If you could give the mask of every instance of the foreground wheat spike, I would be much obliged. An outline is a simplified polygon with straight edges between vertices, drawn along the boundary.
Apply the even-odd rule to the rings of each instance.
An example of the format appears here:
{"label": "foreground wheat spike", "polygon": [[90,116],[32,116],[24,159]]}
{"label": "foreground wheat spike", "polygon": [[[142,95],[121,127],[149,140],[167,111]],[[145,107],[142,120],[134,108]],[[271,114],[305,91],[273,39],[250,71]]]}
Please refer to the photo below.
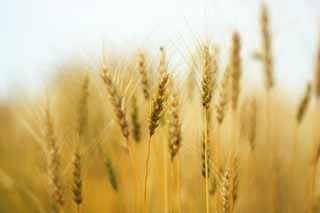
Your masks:
{"label": "foreground wheat spike", "polygon": [[111,75],[108,69],[104,64],[102,67],[102,70],[101,77],[107,88],[112,106],[118,120],[119,125],[121,129],[122,134],[125,138],[127,142],[129,138],[129,133],[128,124],[126,118],[125,113],[122,108],[121,98],[118,94],[114,85],[111,79]]}
{"label": "foreground wheat spike", "polygon": [[122,134],[126,141],[127,148],[126,151],[127,151],[131,169],[134,177],[135,183],[135,200],[134,209],[136,209],[138,204],[137,204],[139,188],[139,180],[135,167],[129,136],[129,131],[128,124],[126,119],[126,115],[121,106],[122,105],[121,101],[121,97],[119,96],[115,87],[111,79],[111,75],[108,69],[104,64],[102,67],[102,71],[101,76],[103,81],[107,87],[107,88],[112,106],[118,120],[118,123],[120,127]]}
{"label": "foreground wheat spike", "polygon": [[265,79],[265,86],[267,90],[272,89],[274,85],[273,68],[272,52],[271,47],[271,34],[269,28],[269,18],[268,11],[266,5],[262,5],[261,12],[260,23],[262,39],[262,56],[264,69]]}
{"label": "foreground wheat spike", "polygon": [[139,53],[138,65],[138,69],[141,77],[142,91],[145,99],[148,100],[150,95],[149,92],[149,82],[147,73],[146,62],[145,55],[142,51],[141,53]]}
{"label": "foreground wheat spike", "polygon": [[210,213],[209,204],[209,176],[208,153],[208,148],[209,146],[208,141],[209,126],[208,128],[209,120],[209,109],[212,97],[213,90],[215,85],[215,81],[217,70],[216,71],[217,67],[216,64],[215,57],[210,54],[209,46],[205,45],[202,50],[202,66],[203,70],[202,83],[201,91],[202,95],[203,117],[204,127],[204,137],[203,141],[204,152],[205,174],[205,189],[206,213]]}
{"label": "foreground wheat spike", "polygon": [[141,126],[139,122],[139,111],[137,103],[137,99],[136,96],[133,96],[132,99],[132,110],[131,115],[132,133],[133,137],[136,142],[140,142],[141,138]]}
{"label": "foreground wheat spike", "polygon": [[214,59],[215,58],[211,56],[210,52],[209,47],[205,45],[203,48],[202,53],[202,65],[203,73],[201,87],[202,99],[202,103],[203,107],[207,110],[209,108],[212,97],[212,93],[215,85],[216,71],[217,73],[216,67],[217,69],[216,64]]}
{"label": "foreground wheat spike", "polygon": [[152,102],[152,107],[149,122],[149,135],[150,137],[154,135],[156,127],[157,128],[158,127],[160,118],[164,109],[166,88],[169,78],[169,76],[167,72],[164,72],[161,77],[158,87],[156,96],[154,100]]}
{"label": "foreground wheat spike", "polygon": [[46,111],[46,134],[47,146],[49,154],[49,161],[48,165],[49,173],[50,178],[52,187],[50,191],[51,191],[51,196],[50,194],[52,212],[59,212],[64,203],[61,180],[60,167],[60,157],[58,148],[55,135],[53,124],[53,120],[51,114],[50,106],[48,100]]}
{"label": "foreground wheat spike", "polygon": [[301,123],[303,119],[305,114],[310,101],[311,91],[311,85],[309,82],[308,85],[307,85],[305,93],[302,100],[301,101],[298,107],[297,113],[296,115],[296,119],[299,125]]}
{"label": "foreground wheat spike", "polygon": [[81,160],[80,151],[78,147],[78,145],[75,151],[75,152],[73,164],[74,168],[73,173],[73,200],[77,207],[77,209],[78,213],[80,212],[80,208],[82,203],[82,186],[81,167]]}
{"label": "foreground wheat spike", "polygon": [[81,162],[80,145],[84,138],[83,138],[86,126],[87,126],[88,114],[88,107],[89,87],[89,83],[90,81],[88,73],[86,73],[83,82],[82,81],[81,95],[78,107],[78,113],[77,111],[78,121],[78,125],[77,132],[79,139],[77,142],[74,155],[73,170],[73,199],[75,203],[77,206],[77,211],[80,212],[80,208],[82,203],[82,187],[81,166]]}
{"label": "foreground wheat spike", "polygon": [[179,115],[179,106],[178,108],[179,102],[178,97],[176,93],[173,93],[172,96],[170,105],[169,110],[170,117],[168,125],[169,125],[169,150],[170,152],[171,160],[174,160],[174,157],[177,155],[181,145],[181,125]]}
{"label": "foreground wheat spike", "polygon": [[231,74],[232,84],[231,82],[232,88],[232,108],[235,112],[237,108],[240,91],[240,79],[242,70],[241,69],[241,59],[240,57],[241,43],[239,34],[236,31],[232,36],[232,45],[230,53],[230,62]]}
{"label": "foreground wheat spike", "polygon": [[147,202],[146,204],[147,196],[147,191],[148,175],[149,169],[150,149],[152,136],[154,135],[155,131],[159,124],[159,121],[162,115],[164,108],[166,94],[168,81],[169,81],[169,76],[166,65],[162,63],[166,63],[165,56],[165,52],[163,48],[161,46],[160,51],[161,55],[160,62],[160,67],[159,67],[161,75],[160,80],[158,84],[157,91],[155,97],[152,101],[151,111],[149,119],[149,139],[147,145],[147,151],[145,165],[144,189],[144,208],[146,212],[147,210]]}

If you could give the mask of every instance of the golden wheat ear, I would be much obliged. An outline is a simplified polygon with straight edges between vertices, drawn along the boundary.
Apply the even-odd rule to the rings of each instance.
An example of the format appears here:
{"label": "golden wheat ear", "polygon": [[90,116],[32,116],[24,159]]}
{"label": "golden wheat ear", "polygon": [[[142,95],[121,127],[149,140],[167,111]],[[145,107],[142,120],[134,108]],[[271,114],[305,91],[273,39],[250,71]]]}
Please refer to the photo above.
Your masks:
{"label": "golden wheat ear", "polygon": [[46,115],[46,135],[45,135],[47,143],[48,155],[49,153],[48,160],[49,160],[48,165],[48,170],[51,184],[50,189],[50,198],[51,208],[53,212],[59,212],[62,207],[64,204],[64,197],[61,176],[61,158],[57,141],[55,134],[54,124],[51,110],[49,100],[47,100]]}
{"label": "golden wheat ear", "polygon": [[272,89],[274,85],[273,66],[272,52],[271,45],[271,35],[269,27],[269,15],[267,7],[264,3],[261,7],[260,23],[260,27],[262,39],[262,50],[261,57],[263,62],[265,78],[265,87],[267,90]]}
{"label": "golden wheat ear", "polygon": [[225,113],[228,102],[229,85],[230,81],[230,66],[227,66],[220,84],[220,87],[218,93],[219,94],[218,98],[218,102],[215,107],[216,111],[217,120],[220,125],[222,124],[225,116]]}
{"label": "golden wheat ear", "polygon": [[232,44],[230,52],[230,62],[231,76],[232,94],[231,92],[232,104],[232,108],[235,112],[236,110],[238,105],[238,101],[240,92],[240,78],[242,73],[241,62],[240,52],[241,50],[241,44],[240,35],[236,32],[234,32],[232,36]]}
{"label": "golden wheat ear", "polygon": [[176,155],[177,155],[181,145],[181,126],[179,112],[179,101],[178,96],[174,91],[171,96],[171,99],[169,107],[169,114],[170,116],[168,124],[169,126],[169,150],[171,158],[172,162],[173,161]]}
{"label": "golden wheat ear", "polygon": [[138,58],[138,70],[140,74],[141,78],[141,86],[143,95],[146,100],[149,100],[150,95],[149,88],[150,88],[149,84],[149,80],[147,70],[146,60],[145,55],[143,52],[140,52]]}
{"label": "golden wheat ear", "polygon": [[132,98],[131,107],[132,105],[131,120],[132,132],[133,138],[135,141],[136,142],[140,142],[142,133],[141,132],[141,125],[139,121],[139,110],[137,101],[137,97],[134,95]]}
{"label": "golden wheat ear", "polygon": [[121,98],[118,93],[114,85],[110,72],[106,66],[107,65],[103,65],[101,69],[101,77],[105,85],[106,85],[110,100],[111,103],[115,114],[118,120],[118,123],[120,127],[122,135],[126,140],[127,142],[129,139],[129,133],[128,124],[126,119],[126,115],[123,109],[122,108]]}
{"label": "golden wheat ear", "polygon": [[74,156],[73,167],[73,185],[72,189],[73,195],[73,200],[76,205],[77,209],[77,212],[80,213],[81,209],[81,205],[83,200],[82,193],[82,177],[81,172],[82,174],[81,167],[82,167],[81,162],[81,157],[79,147],[77,146],[75,150]]}
{"label": "golden wheat ear", "polygon": [[164,109],[167,93],[167,88],[169,81],[169,74],[167,69],[167,65],[165,51],[163,47],[161,47],[160,50],[160,60],[159,71],[161,76],[157,87],[157,91],[155,96],[151,104],[151,110],[149,120],[149,138],[147,144],[147,151],[145,163],[144,189],[144,209],[147,213],[147,188],[148,182],[149,164],[151,144],[152,137],[154,134],[159,124],[160,119],[162,116]]}
{"label": "golden wheat ear", "polygon": [[167,84],[169,80],[169,75],[166,71],[162,73],[159,84],[158,85],[157,93],[154,100],[152,102],[152,107],[150,116],[149,121],[149,134],[151,137],[154,133],[159,124],[160,118],[164,109],[165,100]]}

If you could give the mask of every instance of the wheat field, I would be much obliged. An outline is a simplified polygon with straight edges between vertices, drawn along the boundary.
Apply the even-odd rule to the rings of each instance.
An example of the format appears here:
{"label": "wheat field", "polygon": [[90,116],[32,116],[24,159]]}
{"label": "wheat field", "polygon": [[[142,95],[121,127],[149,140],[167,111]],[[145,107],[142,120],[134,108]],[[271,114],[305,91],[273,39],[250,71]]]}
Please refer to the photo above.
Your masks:
{"label": "wheat field", "polygon": [[[314,64],[314,79],[306,84],[304,93],[297,104],[281,87],[281,82],[275,82],[272,49],[272,22],[269,18],[267,7],[262,5],[259,18],[261,42],[260,48],[251,59],[241,58],[242,35],[236,31],[231,35],[227,56],[221,57],[218,44],[205,40],[190,50],[187,69],[182,71],[169,67],[170,59],[165,46],[156,50],[138,49],[131,55],[113,54],[111,50],[103,51],[98,63],[93,67],[81,62],[63,64],[62,69],[39,95],[0,103],[0,212],[73,212],[77,213],[106,212],[128,212],[132,213],[161,212],[249,213],[253,212],[282,213],[320,212],[320,202],[318,182],[318,163],[320,155],[320,134],[317,129],[320,124],[320,49]],[[261,65],[257,72],[264,81],[244,87],[245,71],[242,66],[244,60],[254,60]],[[152,57],[151,51],[156,53],[157,57]]]}

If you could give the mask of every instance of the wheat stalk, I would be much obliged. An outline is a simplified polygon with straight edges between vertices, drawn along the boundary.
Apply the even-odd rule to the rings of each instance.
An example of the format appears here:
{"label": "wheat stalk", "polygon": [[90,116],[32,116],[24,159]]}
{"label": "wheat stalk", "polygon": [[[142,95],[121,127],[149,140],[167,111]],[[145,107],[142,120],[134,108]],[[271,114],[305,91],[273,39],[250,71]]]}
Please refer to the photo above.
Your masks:
{"label": "wheat stalk", "polygon": [[205,177],[205,197],[206,209],[206,213],[210,213],[209,204],[209,175],[208,154],[208,138],[209,126],[208,128],[209,118],[208,116],[210,104],[212,97],[213,90],[215,85],[215,81],[217,69],[215,58],[211,56],[209,48],[206,44],[202,50],[202,66],[203,70],[202,83],[201,91],[202,97],[203,115],[204,129],[204,137],[203,142],[204,151]]}
{"label": "wheat stalk", "polygon": [[154,135],[155,131],[159,124],[160,119],[162,115],[164,108],[166,92],[167,85],[169,80],[169,75],[167,71],[167,65],[162,63],[166,63],[165,57],[165,53],[163,48],[160,48],[161,56],[159,69],[161,74],[160,80],[158,84],[157,91],[155,97],[152,101],[151,112],[150,111],[149,124],[149,137],[147,145],[147,151],[145,165],[144,189],[144,208],[147,213],[147,189],[148,179],[149,165],[151,140],[153,135]]}
{"label": "wheat stalk", "polygon": [[82,181],[81,170],[82,164],[81,162],[80,143],[84,138],[83,138],[88,118],[88,107],[89,87],[89,83],[90,81],[88,73],[86,73],[82,83],[81,94],[80,101],[79,102],[77,115],[78,117],[77,123],[78,125],[77,132],[79,139],[79,140],[76,145],[74,156],[73,166],[73,200],[77,207],[77,211],[80,212],[81,210],[81,205],[83,200],[82,193]]}
{"label": "wheat stalk", "polygon": [[137,204],[139,188],[139,180],[135,167],[132,150],[131,147],[129,136],[129,130],[125,112],[122,108],[122,104],[121,102],[122,98],[119,96],[117,91],[112,80],[111,75],[106,65],[102,65],[101,75],[102,79],[106,86],[108,91],[110,100],[113,107],[113,110],[116,115],[122,134],[125,139],[127,147],[126,146],[131,169],[132,170],[135,182],[135,206],[134,208],[136,209],[138,204]]}

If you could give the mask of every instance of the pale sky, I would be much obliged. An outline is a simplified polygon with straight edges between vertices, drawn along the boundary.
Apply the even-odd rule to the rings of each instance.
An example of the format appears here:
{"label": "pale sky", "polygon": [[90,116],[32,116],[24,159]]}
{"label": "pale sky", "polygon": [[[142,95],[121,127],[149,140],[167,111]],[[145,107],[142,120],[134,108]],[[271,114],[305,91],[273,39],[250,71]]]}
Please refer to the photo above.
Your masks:
{"label": "pale sky", "polygon": [[[227,49],[231,32],[236,29],[241,33],[243,41],[243,52],[244,60],[250,61],[250,54],[259,47],[260,41],[258,26],[258,14],[261,1],[255,0],[113,0],[0,0],[0,68],[0,96],[10,96],[13,88],[25,89],[38,88],[49,73],[58,68],[61,59],[75,55],[79,56],[84,61],[94,63],[100,53],[102,41],[109,47],[123,49],[133,48],[140,46],[152,49],[161,45],[167,46],[175,54],[187,51],[186,45],[191,48],[196,44],[197,38],[207,36],[213,41],[219,43],[221,49]],[[320,24],[320,0],[267,0],[266,3],[270,8],[274,48],[276,79],[293,88],[299,88],[312,77],[313,65]],[[253,73],[257,66],[251,62],[245,64],[245,70],[249,70]]]}

